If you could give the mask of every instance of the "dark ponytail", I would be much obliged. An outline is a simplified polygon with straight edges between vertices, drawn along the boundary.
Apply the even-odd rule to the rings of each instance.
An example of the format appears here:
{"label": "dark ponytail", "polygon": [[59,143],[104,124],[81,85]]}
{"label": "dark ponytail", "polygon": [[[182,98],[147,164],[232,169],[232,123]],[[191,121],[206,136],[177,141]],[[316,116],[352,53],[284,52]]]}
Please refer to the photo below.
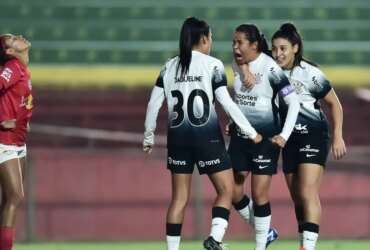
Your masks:
{"label": "dark ponytail", "polygon": [[179,62],[177,66],[176,75],[181,67],[181,77],[185,76],[188,73],[192,56],[192,50],[193,46],[198,44],[200,40],[203,35],[208,37],[210,30],[209,25],[204,21],[198,19],[194,17],[188,17],[184,22],[182,26],[179,42],[179,52],[180,50],[179,58]]}
{"label": "dark ponytail", "polygon": [[285,23],[280,26],[280,27],[278,31],[276,31],[272,37],[272,41],[278,38],[282,38],[288,40],[292,45],[293,46],[298,45],[298,50],[294,57],[293,68],[297,66],[300,66],[301,61],[304,61],[312,65],[317,66],[316,64],[308,60],[303,57],[303,44],[301,36],[293,23]]}
{"label": "dark ponytail", "polygon": [[0,35],[0,66],[3,66],[6,62],[8,60],[8,56],[6,55],[6,51],[7,47],[5,43],[5,39],[9,36],[5,35]]}
{"label": "dark ponytail", "polygon": [[257,51],[260,52],[267,53],[265,54],[271,55],[271,53],[269,49],[268,50],[268,45],[264,35],[260,32],[256,25],[252,24],[242,24],[237,27],[235,31],[238,32],[244,33],[247,40],[251,43],[257,42]]}

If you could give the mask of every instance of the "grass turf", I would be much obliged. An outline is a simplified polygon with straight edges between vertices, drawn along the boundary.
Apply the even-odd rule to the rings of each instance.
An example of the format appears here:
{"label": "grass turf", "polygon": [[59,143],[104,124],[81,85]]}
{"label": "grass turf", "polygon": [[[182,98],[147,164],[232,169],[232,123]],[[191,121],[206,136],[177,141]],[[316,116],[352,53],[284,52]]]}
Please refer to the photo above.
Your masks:
{"label": "grass turf", "polygon": [[[17,244],[13,250],[165,250],[166,246],[164,242],[160,241],[156,241],[152,242],[148,241],[136,242],[126,241],[128,242],[65,242],[41,243]],[[316,249],[317,250],[366,250],[370,249],[370,240],[320,240]],[[280,240],[270,245],[269,250],[299,250],[298,243],[295,241]],[[250,250],[254,249],[254,243],[251,241],[228,241],[227,243],[230,250]],[[203,250],[201,241],[184,241],[181,246],[181,250]]]}

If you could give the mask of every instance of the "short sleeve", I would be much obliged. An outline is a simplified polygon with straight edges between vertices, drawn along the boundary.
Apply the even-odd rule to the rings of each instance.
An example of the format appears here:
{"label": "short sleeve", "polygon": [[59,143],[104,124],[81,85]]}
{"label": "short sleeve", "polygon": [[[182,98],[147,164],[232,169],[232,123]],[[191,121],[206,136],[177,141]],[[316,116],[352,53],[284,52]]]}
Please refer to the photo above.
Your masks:
{"label": "short sleeve", "polygon": [[321,70],[317,68],[313,68],[311,71],[310,84],[310,91],[315,98],[317,99],[321,99],[325,97],[332,88],[331,84],[330,83],[325,76]]}
{"label": "short sleeve", "polygon": [[217,62],[212,65],[212,76],[211,78],[213,91],[222,86],[227,86],[227,79],[223,63],[220,61],[215,61]]}
{"label": "short sleeve", "polygon": [[272,87],[273,88],[275,92],[279,92],[281,95],[285,96],[291,93],[291,92],[295,90],[284,73],[279,66],[272,65],[269,69],[269,73],[268,78]]}

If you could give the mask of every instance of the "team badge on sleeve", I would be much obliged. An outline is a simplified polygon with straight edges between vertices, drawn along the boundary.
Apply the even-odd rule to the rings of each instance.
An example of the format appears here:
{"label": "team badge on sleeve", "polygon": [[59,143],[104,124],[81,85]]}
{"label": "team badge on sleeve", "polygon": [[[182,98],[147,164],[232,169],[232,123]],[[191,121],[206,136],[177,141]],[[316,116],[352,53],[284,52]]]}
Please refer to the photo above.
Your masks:
{"label": "team badge on sleeve", "polygon": [[5,68],[1,74],[0,77],[2,77],[4,79],[8,82],[9,82],[11,77],[13,73],[13,71],[11,69],[7,68]]}

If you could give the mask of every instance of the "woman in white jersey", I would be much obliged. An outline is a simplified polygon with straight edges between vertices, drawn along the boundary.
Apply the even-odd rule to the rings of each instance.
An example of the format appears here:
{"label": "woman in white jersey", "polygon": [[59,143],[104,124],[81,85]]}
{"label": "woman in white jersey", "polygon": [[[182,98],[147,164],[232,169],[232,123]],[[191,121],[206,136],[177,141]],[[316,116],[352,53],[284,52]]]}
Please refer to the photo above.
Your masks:
{"label": "woman in white jersey", "polygon": [[[293,130],[299,109],[299,103],[293,88],[281,69],[268,54],[266,41],[254,24],[242,24],[236,28],[233,41],[234,58],[237,65],[233,66],[235,75],[234,88],[235,93],[234,100],[253,126],[264,138],[260,144],[251,144],[233,123],[229,128],[231,139],[228,151],[231,158],[235,179],[235,185],[233,195],[233,206],[245,220],[254,226],[256,235],[256,250],[265,250],[268,245],[276,236],[276,232],[270,230],[271,212],[269,197],[269,190],[272,177],[277,171],[277,162],[280,150],[285,144]],[[255,85],[247,88],[243,82],[244,76],[239,66],[247,64],[255,79]],[[251,182],[252,202],[244,192],[244,182],[250,171],[252,173]],[[279,102],[287,104],[287,115],[283,128],[279,113]],[[269,237],[269,230],[272,234]],[[252,213],[254,210],[254,218]]]}
{"label": "woman in white jersey", "polygon": [[251,140],[252,144],[260,142],[262,138],[253,128],[232,100],[227,90],[227,82],[224,67],[221,61],[208,55],[212,44],[212,34],[207,23],[190,16],[184,21],[181,31],[179,45],[179,55],[167,61],[161,71],[151,95],[146,114],[143,150],[150,153],[154,144],[154,133],[156,126],[156,119],[162,103],[166,98],[168,109],[169,119],[167,143],[168,154],[167,167],[172,173],[172,199],[168,209],[166,222],[167,250],[179,250],[181,230],[184,217],[184,212],[189,199],[192,174],[196,164],[200,173],[208,175],[217,193],[217,197],[212,207],[212,223],[210,235],[203,243],[206,250],[219,250],[223,248],[221,243],[227,227],[234,183],[230,160],[227,153],[215,110],[214,101],[218,100],[225,110]]}
{"label": "woman in white jersey", "polygon": [[339,159],[343,157],[346,152],[346,149],[342,134],[343,113],[341,105],[334,91],[329,82],[321,71],[313,63],[309,62],[303,58],[303,46],[301,37],[294,25],[290,23],[287,23],[282,25],[278,31],[276,31],[272,38],[272,54],[277,63],[283,68],[284,72],[294,87],[298,95],[301,107],[294,130],[290,138],[283,151],[283,168],[286,180],[292,199],[294,203],[300,238],[301,250],[314,250],[319,232],[319,226],[321,214],[321,209],[319,195],[319,190],[330,145],[328,123],[326,118],[320,107],[319,102],[321,100],[328,105],[332,117],[333,125],[331,150],[335,159]]}

